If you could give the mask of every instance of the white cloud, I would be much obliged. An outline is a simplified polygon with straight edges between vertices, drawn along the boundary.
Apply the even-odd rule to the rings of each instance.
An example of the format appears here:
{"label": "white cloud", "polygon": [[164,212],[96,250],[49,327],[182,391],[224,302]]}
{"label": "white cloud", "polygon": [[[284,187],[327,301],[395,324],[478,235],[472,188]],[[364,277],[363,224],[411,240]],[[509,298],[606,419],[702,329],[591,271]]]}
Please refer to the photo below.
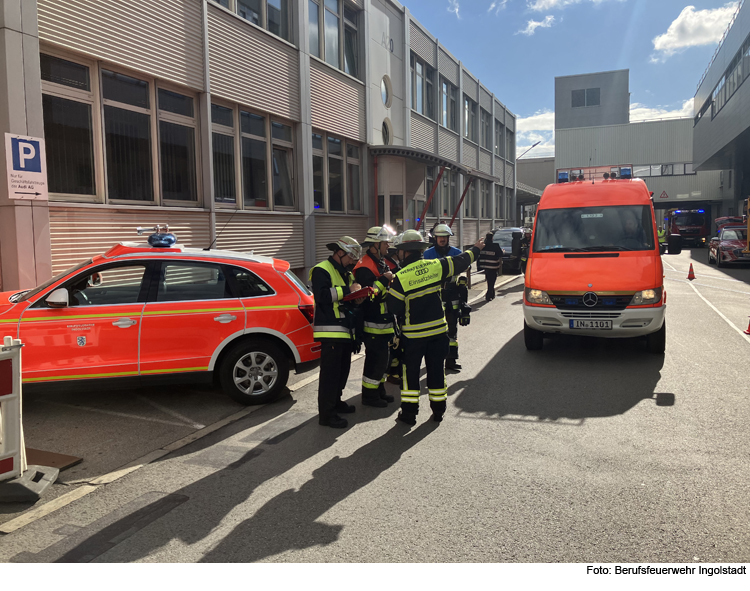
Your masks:
{"label": "white cloud", "polygon": [[554,117],[554,111],[544,110],[546,111],[540,111],[531,116],[517,119],[516,124],[517,137],[516,140],[517,145],[516,154],[521,155],[538,141],[541,143],[528,153],[527,157],[537,157],[554,156],[555,150]]}
{"label": "white cloud", "polygon": [[[560,10],[572,5],[578,4],[585,1],[595,4],[601,4],[611,0],[527,0],[527,5],[530,10],[540,12],[552,10]],[[621,2],[626,0],[615,0]]]}
{"label": "white cloud", "polygon": [[548,28],[552,26],[555,21],[555,17],[551,15],[547,15],[543,21],[539,21],[529,20],[526,28],[518,31],[514,34],[521,34],[525,35],[530,36],[534,34],[537,28]]}
{"label": "white cloud", "polygon": [[630,122],[659,119],[671,119],[683,117],[692,117],[694,114],[694,102],[692,98],[683,101],[681,108],[676,109],[672,109],[661,107],[648,107],[641,103],[631,103],[630,108]]}
{"label": "white cloud", "polygon": [[447,11],[454,14],[459,19],[461,18],[459,12],[460,6],[458,0],[449,0],[449,6],[447,7]]}
{"label": "white cloud", "polygon": [[737,8],[738,2],[734,1],[714,9],[696,10],[694,6],[686,6],[679,15],[670,25],[667,31],[652,40],[656,53],[650,57],[652,63],[665,61],[669,57],[690,47],[714,44],[719,42]]}
{"label": "white cloud", "polygon": [[509,0],[498,0],[492,2],[487,11],[487,14],[494,12],[495,15],[499,15],[500,12],[505,9],[505,8]]}

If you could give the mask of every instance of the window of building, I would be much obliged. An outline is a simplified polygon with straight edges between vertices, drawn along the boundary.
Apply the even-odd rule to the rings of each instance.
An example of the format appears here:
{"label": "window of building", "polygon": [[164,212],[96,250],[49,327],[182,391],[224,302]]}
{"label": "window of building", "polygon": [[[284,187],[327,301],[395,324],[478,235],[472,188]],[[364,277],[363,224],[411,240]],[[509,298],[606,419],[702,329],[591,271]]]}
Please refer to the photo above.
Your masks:
{"label": "window of building", "polygon": [[488,150],[492,150],[493,133],[492,132],[492,117],[490,113],[480,108],[481,132],[481,146]]}
{"label": "window of building", "polygon": [[308,0],[309,50],[312,55],[322,59],[330,65],[345,72],[354,77],[359,77],[360,73],[359,36],[359,23],[360,11],[353,7],[345,4],[344,0]]}
{"label": "window of building", "polygon": [[464,98],[464,136],[470,140],[476,142],[477,134],[476,115],[477,105],[475,102],[465,95]]}
{"label": "window of building", "polygon": [[258,114],[240,111],[241,127],[242,191],[244,207],[259,207],[264,208],[268,206],[267,183],[267,150],[266,145],[267,141],[266,118]]}
{"label": "window of building", "polygon": [[381,98],[383,103],[386,108],[390,108],[392,103],[392,87],[390,78],[386,73],[381,80]]}
{"label": "window of building", "polygon": [[325,61],[336,68],[339,68],[340,61],[339,56],[339,44],[340,29],[339,6],[338,0],[325,0],[324,27],[324,39]]}
{"label": "window of building", "polygon": [[600,106],[600,88],[590,88],[588,89],[580,89],[572,91],[572,107],[575,108],[589,106]]}
{"label": "window of building", "polygon": [[47,151],[49,189],[55,199],[108,202],[113,201],[190,205],[198,205],[199,137],[194,95],[186,91],[170,88],[151,78],[133,76],[106,66],[100,68],[96,63],[85,64],[54,55],[40,54],[43,97],[42,101]]}
{"label": "window of building", "polygon": [[333,136],[327,136],[321,132],[313,131],[313,186],[314,206],[316,210],[327,211],[333,213],[362,213],[361,145]]}
{"label": "window of building", "polygon": [[413,53],[411,55],[411,75],[412,107],[415,111],[431,119],[435,120],[434,107],[434,83],[435,69],[428,65]]}
{"label": "window of building", "polygon": [[458,89],[445,79],[441,78],[441,124],[445,127],[454,131],[458,132],[458,116],[457,111],[458,93]]}
{"label": "window of building", "polygon": [[320,36],[319,32],[320,24],[320,8],[317,2],[313,0],[308,0],[308,23],[309,37],[308,41],[309,49],[309,53],[314,56],[320,58]]}
{"label": "window of building", "polygon": [[503,186],[498,184],[494,184],[495,198],[495,211],[494,216],[496,220],[504,220],[503,209]]}
{"label": "window of building", "polygon": [[671,164],[663,164],[665,165],[661,165],[661,175],[664,176],[672,176],[673,174],[673,165]]}
{"label": "window of building", "polygon": [[[429,199],[433,189],[435,181],[436,167],[432,166],[426,166],[425,189],[425,198]],[[427,210],[427,216],[435,217],[437,211],[440,211],[438,190],[436,193],[431,201]],[[421,214],[421,211],[417,213]]]}
{"label": "window of building", "polygon": [[651,165],[651,169],[650,176],[661,176],[661,165]]}
{"label": "window of building", "polygon": [[511,131],[506,128],[505,132],[506,138],[506,159],[512,162],[515,161],[516,155],[516,151],[515,134]]}
{"label": "window of building", "polygon": [[481,185],[480,217],[484,219],[489,219],[492,215],[492,183],[482,180]]}
{"label": "window of building", "polygon": [[478,189],[479,182],[476,178],[471,184],[464,200],[464,218],[477,218],[477,211]]}
{"label": "window of building", "polygon": [[391,145],[391,126],[390,122],[387,117],[383,122],[381,130],[382,135],[382,139],[383,145]]}
{"label": "window of building", "polygon": [[289,0],[211,0],[234,12],[244,19],[286,40],[291,41],[290,29],[291,17],[289,6]]}
{"label": "window of building", "polygon": [[504,126],[499,120],[495,120],[495,146],[494,151],[495,155],[500,157],[504,157],[505,153]]}
{"label": "window of building", "polygon": [[345,26],[344,29],[344,71],[348,74],[354,77],[358,77],[358,45],[357,22],[357,12],[345,5],[343,9]]}

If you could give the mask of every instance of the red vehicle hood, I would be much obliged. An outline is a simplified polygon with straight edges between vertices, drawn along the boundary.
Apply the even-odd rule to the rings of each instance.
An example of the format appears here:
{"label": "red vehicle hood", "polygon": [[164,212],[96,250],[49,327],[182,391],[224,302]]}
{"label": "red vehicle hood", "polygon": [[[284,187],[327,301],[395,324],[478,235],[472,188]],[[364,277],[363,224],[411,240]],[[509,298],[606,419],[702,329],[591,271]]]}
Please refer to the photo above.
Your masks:
{"label": "red vehicle hood", "polygon": [[663,269],[660,257],[654,252],[648,252],[620,252],[618,257],[565,258],[565,253],[534,253],[528,262],[525,280],[526,287],[546,291],[570,293],[583,293],[587,291],[604,292],[633,292],[663,286]]}
{"label": "red vehicle hood", "polygon": [[720,240],[720,246],[731,246],[732,249],[738,249],[744,250],[746,245],[745,241],[741,240]]}

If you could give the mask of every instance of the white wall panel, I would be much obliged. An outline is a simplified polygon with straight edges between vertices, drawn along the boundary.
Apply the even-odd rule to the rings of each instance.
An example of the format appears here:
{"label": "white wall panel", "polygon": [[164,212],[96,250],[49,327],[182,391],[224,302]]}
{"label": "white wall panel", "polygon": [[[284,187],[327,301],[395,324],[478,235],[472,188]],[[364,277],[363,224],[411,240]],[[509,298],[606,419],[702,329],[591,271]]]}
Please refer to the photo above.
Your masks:
{"label": "white wall panel", "polygon": [[361,242],[364,238],[367,232],[368,227],[368,218],[364,216],[358,216],[346,215],[342,216],[326,215],[316,215],[315,219],[316,235],[316,262],[319,262],[327,258],[331,253],[326,247],[326,244],[333,242],[346,235],[351,237]]}
{"label": "white wall panel", "polygon": [[216,212],[216,230],[220,235],[217,241],[217,248],[245,252],[287,260],[293,269],[304,267],[304,239],[303,216],[298,214],[263,214],[240,211],[235,215],[231,212]]}
{"label": "white wall panel", "polygon": [[358,141],[366,141],[365,118],[365,86],[351,79],[326,65],[311,59],[311,113],[313,126],[324,130],[333,132]]}
{"label": "white wall panel", "polygon": [[411,115],[411,146],[434,153],[435,151],[435,128],[437,124],[433,123],[413,112]]}
{"label": "white wall panel", "polygon": [[458,162],[459,158],[459,144],[460,138],[457,134],[440,127],[438,139],[439,143],[439,155],[455,162]]}
{"label": "white wall panel", "polygon": [[410,20],[410,44],[413,51],[428,64],[434,68],[436,67],[434,54],[435,50],[435,43],[424,33],[420,27]]}

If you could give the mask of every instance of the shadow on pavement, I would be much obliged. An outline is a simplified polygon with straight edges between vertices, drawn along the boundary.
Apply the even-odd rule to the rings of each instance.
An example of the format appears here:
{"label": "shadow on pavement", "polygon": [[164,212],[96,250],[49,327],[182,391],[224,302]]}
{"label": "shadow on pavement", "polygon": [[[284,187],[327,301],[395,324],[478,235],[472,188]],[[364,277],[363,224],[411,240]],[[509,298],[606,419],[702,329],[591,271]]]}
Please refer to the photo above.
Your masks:
{"label": "shadow on pavement", "polygon": [[449,396],[456,396],[455,403],[461,412],[502,419],[549,421],[568,419],[581,423],[588,418],[615,416],[626,412],[643,400],[656,398],[659,405],[668,406],[674,403],[673,394],[654,394],[664,360],[663,356],[649,355],[642,339],[584,339],[560,335],[544,340],[544,350],[532,352],[526,350],[521,331],[501,349],[474,379],[455,382],[449,385]]}
{"label": "shadow on pavement", "polygon": [[[728,277],[745,283],[750,285],[750,262],[746,263],[730,263],[723,267],[719,268],[714,264],[710,265],[716,271],[724,274]],[[708,264],[708,253],[709,249],[707,248],[695,248],[691,249],[690,256],[692,261]]]}

